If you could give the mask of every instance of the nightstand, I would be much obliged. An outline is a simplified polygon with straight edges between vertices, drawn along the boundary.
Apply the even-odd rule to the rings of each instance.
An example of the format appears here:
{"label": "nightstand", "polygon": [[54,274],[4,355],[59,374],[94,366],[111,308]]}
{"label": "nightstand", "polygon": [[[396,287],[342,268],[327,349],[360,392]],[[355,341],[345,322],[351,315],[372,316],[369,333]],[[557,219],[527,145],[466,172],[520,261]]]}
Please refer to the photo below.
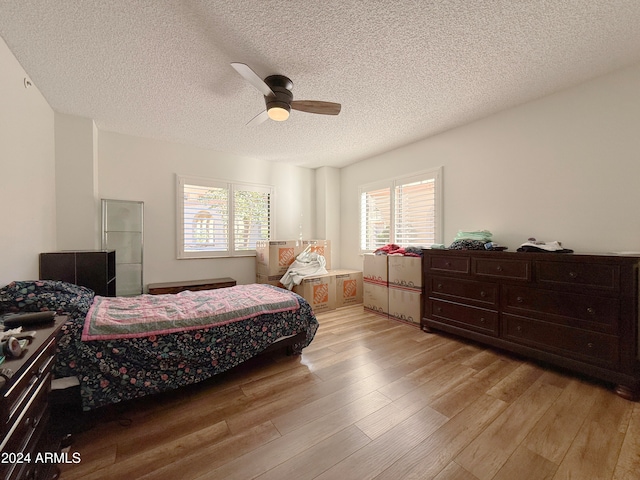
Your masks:
{"label": "nightstand", "polygon": [[60,474],[55,462],[55,458],[59,453],[59,440],[51,436],[48,431],[49,414],[48,397],[51,386],[52,369],[54,364],[58,333],[68,317],[57,316],[52,324],[36,327],[23,327],[23,331],[36,330],[36,335],[19,358],[6,359],[1,368],[11,369],[13,374],[0,389],[0,479],[54,479]]}

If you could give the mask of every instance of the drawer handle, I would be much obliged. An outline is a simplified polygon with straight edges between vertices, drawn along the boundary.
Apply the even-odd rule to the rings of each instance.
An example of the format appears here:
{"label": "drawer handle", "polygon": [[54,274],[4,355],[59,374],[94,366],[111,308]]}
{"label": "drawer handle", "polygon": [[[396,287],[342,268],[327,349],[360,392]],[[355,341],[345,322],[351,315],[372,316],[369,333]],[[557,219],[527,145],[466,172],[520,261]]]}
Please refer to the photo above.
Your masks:
{"label": "drawer handle", "polygon": [[591,315],[594,315],[595,313],[595,309],[591,307],[588,307],[587,309],[587,313]]}
{"label": "drawer handle", "polygon": [[522,332],[522,328],[519,324],[516,328],[516,329],[518,332]]}
{"label": "drawer handle", "polygon": [[590,343],[587,343],[587,347],[591,349],[592,347],[593,349],[594,344],[592,342],[588,342]]}
{"label": "drawer handle", "polygon": [[435,309],[437,313],[441,313],[442,312],[442,308],[440,307],[436,307],[436,309]]}
{"label": "drawer handle", "polygon": [[524,299],[523,297],[519,296],[516,299],[516,301],[519,303],[523,303]]}
{"label": "drawer handle", "polygon": [[451,266],[451,262],[450,261],[446,261],[445,264],[446,267],[450,267]]}
{"label": "drawer handle", "polygon": [[444,285],[440,283],[438,284],[437,285],[437,289],[440,290],[441,290],[443,286]]}
{"label": "drawer handle", "polygon": [[572,271],[573,272],[569,272],[569,277],[573,279],[575,279],[579,276],[578,275],[577,273]]}
{"label": "drawer handle", "polygon": [[34,429],[38,426],[39,422],[40,419],[34,416],[35,417],[27,417],[25,420],[25,426],[28,428]]}
{"label": "drawer handle", "polygon": [[499,265],[496,268],[496,269],[498,272],[502,272],[503,271],[503,267]]}
{"label": "drawer handle", "polygon": [[480,317],[479,321],[481,322],[479,323],[485,324],[486,321],[484,317]]}
{"label": "drawer handle", "polygon": [[484,297],[488,296],[487,295],[485,291],[481,291],[480,294],[480,296],[484,298]]}

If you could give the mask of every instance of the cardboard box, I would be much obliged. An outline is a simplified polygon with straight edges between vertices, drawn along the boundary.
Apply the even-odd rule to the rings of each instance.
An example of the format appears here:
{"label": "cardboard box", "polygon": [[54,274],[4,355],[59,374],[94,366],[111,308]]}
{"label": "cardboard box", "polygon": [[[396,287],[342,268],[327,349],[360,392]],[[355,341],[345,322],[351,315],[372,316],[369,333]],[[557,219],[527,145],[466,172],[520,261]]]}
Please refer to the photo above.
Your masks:
{"label": "cardboard box", "polygon": [[385,285],[381,285],[367,282],[363,282],[363,304],[364,310],[373,313],[386,317],[388,317],[389,307],[389,298],[388,294],[389,288]]}
{"label": "cardboard box", "polygon": [[267,276],[284,275],[291,264],[302,251],[302,245],[301,241],[291,240],[283,241],[258,241],[256,244],[256,274]]}
{"label": "cardboard box", "polygon": [[305,248],[310,247],[310,251],[315,252],[325,257],[327,270],[331,270],[331,249],[329,240],[282,240],[278,241],[258,241],[256,244],[256,273],[260,275],[267,276],[284,275],[291,264],[295,259]]}
{"label": "cardboard box", "polygon": [[301,251],[303,251],[308,247],[310,247],[310,251],[317,253],[325,257],[326,263],[326,269],[331,271],[331,247],[330,240],[301,240],[302,246]]}
{"label": "cardboard box", "polygon": [[387,255],[363,254],[363,281],[366,283],[373,283],[379,285],[388,286],[388,276]]}
{"label": "cardboard box", "polygon": [[419,327],[422,316],[422,293],[418,291],[412,291],[405,289],[389,287],[389,318],[390,318]]}
{"label": "cardboard box", "polygon": [[272,276],[271,277],[261,274],[257,274],[256,277],[256,283],[261,284],[267,284],[278,287],[282,288],[286,288],[281,284],[280,280],[281,276],[280,275]]}
{"label": "cardboard box", "polygon": [[421,291],[422,287],[422,257],[417,257],[394,255],[388,255],[388,281],[390,287],[399,287],[417,291]]}
{"label": "cardboard box", "polygon": [[336,308],[340,307],[354,305],[363,303],[363,279],[361,271],[351,270],[335,270],[328,273],[334,274],[336,279]]}
{"label": "cardboard box", "polygon": [[327,274],[305,277],[300,284],[294,287],[293,291],[303,297],[310,305],[314,313],[319,313],[329,311],[336,308],[336,279],[335,274]]}

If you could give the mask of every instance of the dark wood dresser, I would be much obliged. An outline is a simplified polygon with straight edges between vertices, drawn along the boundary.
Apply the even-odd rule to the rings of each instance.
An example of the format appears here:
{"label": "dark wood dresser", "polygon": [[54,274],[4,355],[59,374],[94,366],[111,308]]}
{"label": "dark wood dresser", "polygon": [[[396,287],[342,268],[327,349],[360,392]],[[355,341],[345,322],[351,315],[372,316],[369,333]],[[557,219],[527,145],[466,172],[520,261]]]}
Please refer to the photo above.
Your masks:
{"label": "dark wood dresser", "polygon": [[54,323],[40,328],[24,327],[24,331],[36,330],[36,335],[21,357],[5,360],[1,367],[9,369],[14,373],[0,389],[1,442],[0,455],[0,479],[52,479],[57,477],[59,471],[55,463],[54,454],[59,454],[59,440],[51,435],[48,430],[49,416],[48,396],[51,388],[51,373],[55,358],[56,345],[58,333],[67,317],[56,317]]}
{"label": "dark wood dresser", "polygon": [[640,393],[638,272],[640,256],[568,254],[557,253],[505,252],[425,249],[423,257],[424,312],[421,324],[424,331],[441,330],[591,376],[615,384],[617,394],[634,401]]}

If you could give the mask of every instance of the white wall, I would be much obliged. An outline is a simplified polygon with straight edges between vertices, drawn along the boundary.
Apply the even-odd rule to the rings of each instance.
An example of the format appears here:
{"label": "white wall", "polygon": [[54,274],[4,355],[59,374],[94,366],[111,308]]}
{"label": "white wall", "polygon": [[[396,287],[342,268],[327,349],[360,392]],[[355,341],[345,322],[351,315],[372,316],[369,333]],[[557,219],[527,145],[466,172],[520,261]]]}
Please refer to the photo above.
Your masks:
{"label": "white wall", "polygon": [[54,113],[35,85],[25,89],[24,79],[27,75],[5,43],[0,37],[0,203],[1,207],[0,244],[0,287],[14,280],[38,279],[38,253],[56,249],[56,240],[54,122]]}
{"label": "white wall", "polygon": [[176,174],[201,177],[274,185],[276,190],[276,237],[280,239],[297,239],[301,235],[307,238],[315,238],[314,181],[314,170],[233,156],[201,148],[108,132],[100,131],[98,135],[99,196],[103,198],[140,201],[144,202],[144,284],[150,283],[223,277],[233,277],[241,284],[255,282],[255,257],[176,260],[176,227],[175,191]]}
{"label": "white wall", "polygon": [[443,165],[444,213],[444,243],[449,245],[458,230],[488,229],[494,233],[494,240],[513,251],[531,235],[542,241],[557,240],[577,252],[640,251],[640,64],[564,91],[358,163],[342,169],[341,263],[343,268],[361,268],[362,260],[359,255],[358,234],[358,185]]}
{"label": "white wall", "polygon": [[93,120],[55,112],[55,145],[56,169],[57,249],[62,250],[88,250],[101,248],[101,238],[100,233],[101,223],[100,202],[98,197],[97,182],[98,175],[97,158],[94,150],[96,130]]}
{"label": "white wall", "polygon": [[315,197],[316,219],[316,238],[330,240],[331,242],[331,265],[333,269],[339,268],[340,250],[340,169],[332,167],[322,167],[315,170],[315,177],[316,193]]}
{"label": "white wall", "polygon": [[[70,243],[82,237],[82,249],[99,239],[97,206],[91,214],[82,209],[84,220],[73,223],[67,209],[60,209],[65,232],[56,232],[56,139],[59,143],[57,151],[66,151],[75,163],[86,159],[91,165],[82,176],[90,185],[81,188],[83,198],[109,198],[145,201],[145,283],[232,275],[241,283],[253,282],[253,259],[175,260],[175,173],[276,185],[276,234],[279,239],[339,235],[340,242],[335,242],[333,264],[345,268],[361,268],[358,244],[358,185],[443,165],[445,244],[450,242],[458,229],[490,229],[496,240],[514,250],[530,235],[542,240],[557,240],[579,252],[640,251],[640,224],[637,211],[640,201],[640,64],[559,93],[341,169],[339,173],[326,169],[313,170],[230,156],[199,148],[95,130],[91,120],[55,115],[35,85],[26,90],[23,81],[26,74],[4,42],[0,38],[0,200],[3,206],[0,233],[0,283],[38,277],[38,252],[80,247]],[[71,140],[76,132],[83,132],[82,149]],[[339,183],[339,197],[330,195]]]}

